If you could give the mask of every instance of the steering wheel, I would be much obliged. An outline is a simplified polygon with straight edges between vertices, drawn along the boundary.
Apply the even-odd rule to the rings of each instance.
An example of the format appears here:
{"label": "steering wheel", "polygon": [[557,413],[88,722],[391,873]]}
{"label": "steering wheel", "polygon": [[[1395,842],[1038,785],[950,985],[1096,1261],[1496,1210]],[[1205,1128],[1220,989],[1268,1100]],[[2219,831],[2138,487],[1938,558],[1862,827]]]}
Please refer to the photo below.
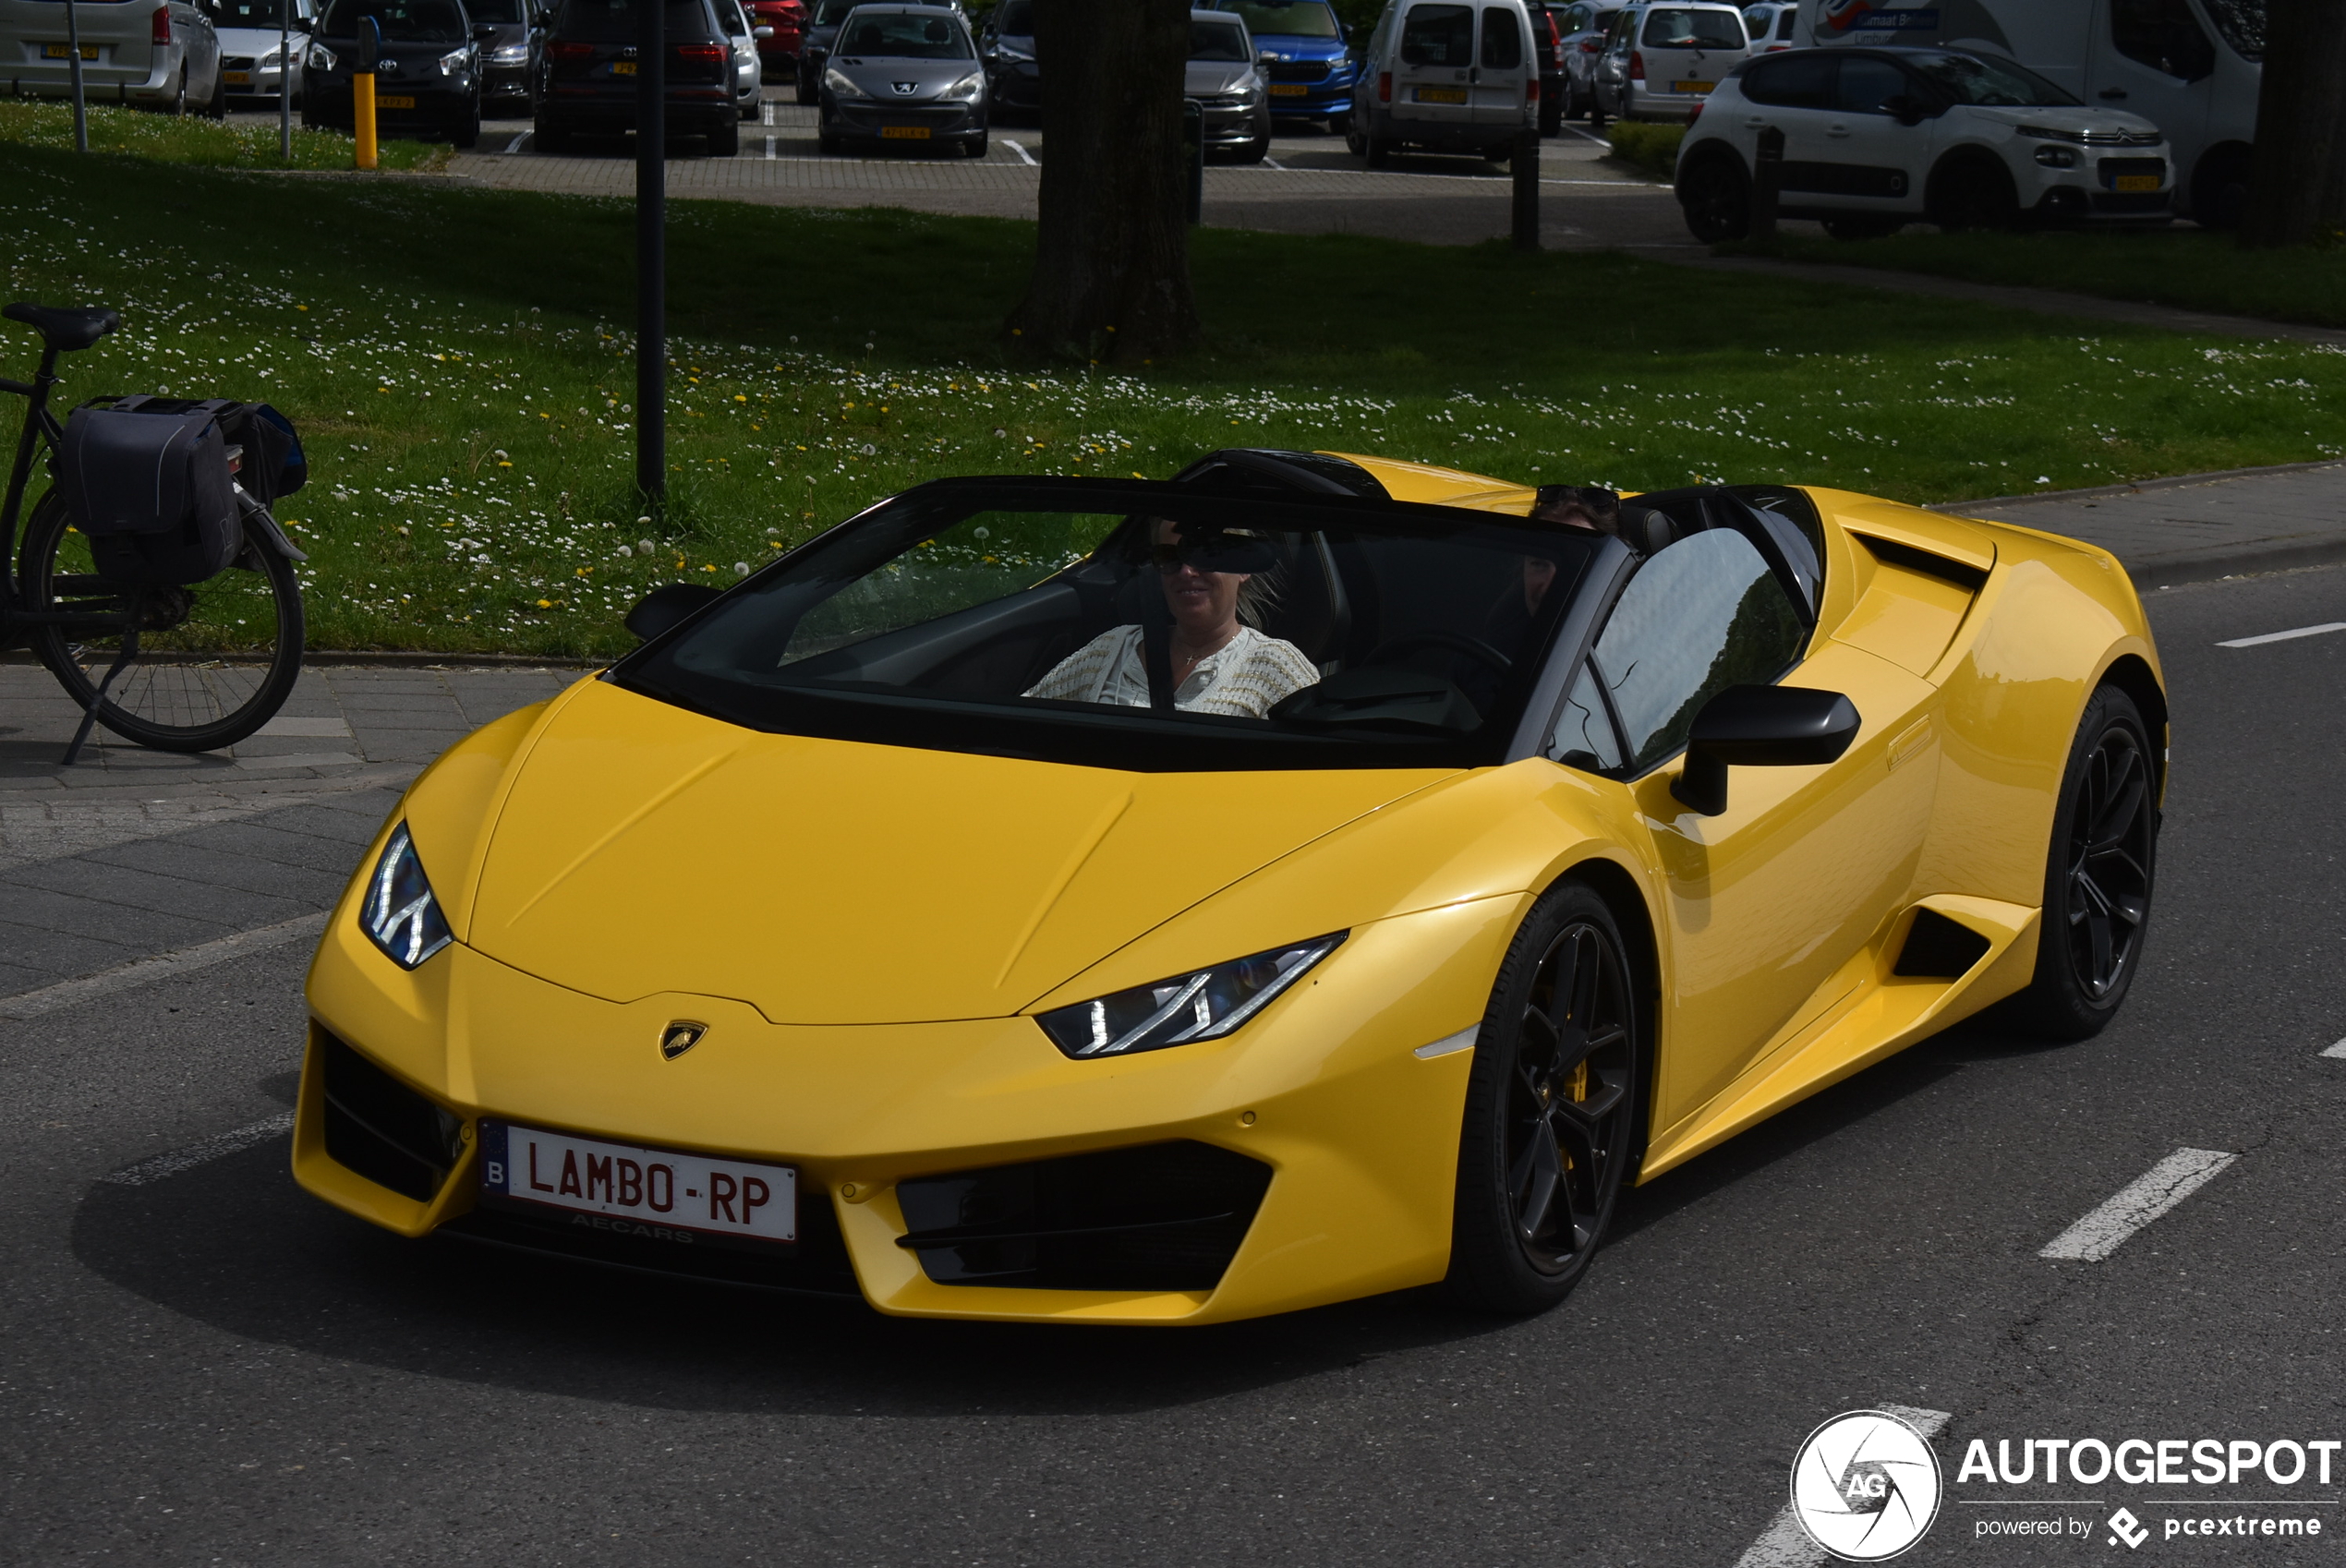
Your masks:
{"label": "steering wheel", "polygon": [[1468,656],[1505,674],[1512,671],[1513,658],[1479,638],[1446,630],[1433,629],[1404,634],[1378,645],[1361,660],[1364,666],[1391,662],[1419,648],[1445,648]]}

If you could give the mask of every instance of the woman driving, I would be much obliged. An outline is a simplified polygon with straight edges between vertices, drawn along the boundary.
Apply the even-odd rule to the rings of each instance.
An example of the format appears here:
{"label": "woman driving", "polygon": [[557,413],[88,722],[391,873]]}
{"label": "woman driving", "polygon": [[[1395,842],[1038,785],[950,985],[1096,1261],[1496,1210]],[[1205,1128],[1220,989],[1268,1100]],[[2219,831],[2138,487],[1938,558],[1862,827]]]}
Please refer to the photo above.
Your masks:
{"label": "woman driving", "polygon": [[[1272,602],[1268,585],[1257,573],[1209,571],[1220,537],[1185,537],[1194,530],[1159,517],[1151,523],[1152,561],[1172,618],[1167,646],[1174,707],[1187,711],[1260,719],[1279,700],[1319,681],[1319,671],[1295,645],[1260,633],[1253,624]],[[1029,697],[1141,707],[1152,706],[1143,627],[1126,624],[1103,633],[1070,655],[1023,694]]]}

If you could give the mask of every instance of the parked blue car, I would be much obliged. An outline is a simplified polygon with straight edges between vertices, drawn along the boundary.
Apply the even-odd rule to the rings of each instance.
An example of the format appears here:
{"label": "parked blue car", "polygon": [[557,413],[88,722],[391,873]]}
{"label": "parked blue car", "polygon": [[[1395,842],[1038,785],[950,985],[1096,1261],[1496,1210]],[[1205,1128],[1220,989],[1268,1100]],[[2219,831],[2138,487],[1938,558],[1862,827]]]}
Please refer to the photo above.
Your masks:
{"label": "parked blue car", "polygon": [[1321,119],[1340,135],[1347,127],[1360,62],[1348,53],[1347,32],[1326,0],[1196,0],[1201,8],[1226,10],[1241,15],[1253,40],[1270,84],[1270,109],[1276,120]]}

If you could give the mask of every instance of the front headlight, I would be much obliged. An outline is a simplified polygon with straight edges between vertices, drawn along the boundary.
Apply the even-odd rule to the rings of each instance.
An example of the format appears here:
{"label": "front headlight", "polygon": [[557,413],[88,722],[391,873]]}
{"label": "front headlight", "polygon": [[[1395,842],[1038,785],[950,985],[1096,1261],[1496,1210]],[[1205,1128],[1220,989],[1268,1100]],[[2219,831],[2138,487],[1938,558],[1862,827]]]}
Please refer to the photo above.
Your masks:
{"label": "front headlight", "polygon": [[439,71],[444,76],[456,75],[465,70],[469,63],[470,54],[469,50],[457,50],[442,55],[438,62]]}
{"label": "front headlight", "polygon": [[2036,139],[2064,141],[2082,144],[2086,139],[2086,132],[2057,127],[2023,125],[2015,128],[2019,136]]}
{"label": "front headlight", "polygon": [[337,57],[322,44],[311,43],[308,49],[307,63],[310,68],[330,72],[335,69],[338,64]]}
{"label": "front headlight", "polygon": [[837,98],[861,100],[869,97],[853,80],[834,67],[827,67],[823,77],[823,87]]}
{"label": "front headlight", "polygon": [[525,42],[498,45],[491,54],[492,62],[501,65],[522,65],[527,62],[528,49]]}
{"label": "front headlight", "polygon": [[453,940],[412,843],[408,828],[403,822],[394,831],[374,870],[361,911],[361,924],[374,943],[401,968],[412,971]]}
{"label": "front headlight", "polygon": [[953,84],[939,94],[940,100],[950,102],[973,102],[983,93],[985,79],[982,73],[972,73]]}
{"label": "front headlight", "polygon": [[1347,933],[1338,933],[1255,954],[1202,971],[1037,1015],[1037,1022],[1064,1054],[1079,1059],[1136,1053],[1224,1037],[1233,1032],[1341,943]]}

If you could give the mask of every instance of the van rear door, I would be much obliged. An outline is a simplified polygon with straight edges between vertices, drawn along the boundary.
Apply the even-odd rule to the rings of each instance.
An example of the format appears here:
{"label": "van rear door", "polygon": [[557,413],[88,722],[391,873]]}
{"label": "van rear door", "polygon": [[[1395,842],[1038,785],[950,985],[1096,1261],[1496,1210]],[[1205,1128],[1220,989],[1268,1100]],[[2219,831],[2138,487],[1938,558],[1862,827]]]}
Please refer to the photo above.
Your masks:
{"label": "van rear door", "polygon": [[1397,132],[1406,139],[1415,128],[1459,128],[1472,123],[1472,76],[1475,55],[1476,6],[1469,0],[1414,0],[1402,16],[1393,63],[1392,111]]}
{"label": "van rear door", "polygon": [[1524,125],[1530,82],[1538,79],[1525,29],[1525,15],[1506,0],[1496,0],[1481,6],[1480,48],[1472,83],[1472,119],[1479,125],[1515,128]]}

